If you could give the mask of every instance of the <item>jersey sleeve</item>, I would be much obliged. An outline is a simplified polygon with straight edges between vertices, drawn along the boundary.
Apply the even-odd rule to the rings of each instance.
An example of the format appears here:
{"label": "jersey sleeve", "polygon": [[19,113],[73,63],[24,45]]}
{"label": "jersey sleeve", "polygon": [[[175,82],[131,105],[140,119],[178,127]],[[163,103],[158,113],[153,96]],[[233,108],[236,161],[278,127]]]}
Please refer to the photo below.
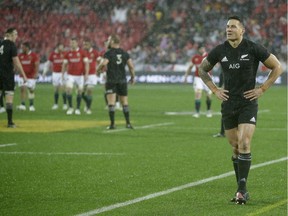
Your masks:
{"label": "jersey sleeve", "polygon": [[17,55],[17,48],[14,42],[13,44],[12,42],[11,47],[11,51],[12,57],[16,57]]}
{"label": "jersey sleeve", "polygon": [[216,47],[210,51],[211,52],[207,55],[207,59],[210,64],[214,66],[218,61],[219,63],[219,59],[220,53],[218,52],[222,49],[220,48],[222,47],[218,46]]}
{"label": "jersey sleeve", "polygon": [[263,46],[259,44],[255,44],[255,49],[254,47],[255,55],[256,56],[257,56],[259,61],[263,62],[267,60],[267,59],[270,55],[270,54],[267,50],[267,49],[263,47]]}
{"label": "jersey sleeve", "polygon": [[39,56],[35,53],[34,52],[33,57],[34,62],[38,62],[39,60]]}

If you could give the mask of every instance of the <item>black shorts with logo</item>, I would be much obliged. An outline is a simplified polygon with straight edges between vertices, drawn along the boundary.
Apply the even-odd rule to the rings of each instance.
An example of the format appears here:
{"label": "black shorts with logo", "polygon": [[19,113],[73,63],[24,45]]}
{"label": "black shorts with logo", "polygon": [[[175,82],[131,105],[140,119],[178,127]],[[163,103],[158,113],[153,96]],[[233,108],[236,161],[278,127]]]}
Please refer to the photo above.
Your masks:
{"label": "black shorts with logo", "polygon": [[257,119],[258,105],[257,100],[252,101],[242,100],[230,100],[226,101],[223,101],[221,107],[222,118],[225,130],[226,130],[232,129],[238,127],[239,124],[247,123],[248,124],[252,124],[256,125]]}
{"label": "black shorts with logo", "polygon": [[127,83],[118,83],[108,82],[105,84],[106,94],[111,94],[115,93],[120,96],[127,96],[128,94],[128,90]]}

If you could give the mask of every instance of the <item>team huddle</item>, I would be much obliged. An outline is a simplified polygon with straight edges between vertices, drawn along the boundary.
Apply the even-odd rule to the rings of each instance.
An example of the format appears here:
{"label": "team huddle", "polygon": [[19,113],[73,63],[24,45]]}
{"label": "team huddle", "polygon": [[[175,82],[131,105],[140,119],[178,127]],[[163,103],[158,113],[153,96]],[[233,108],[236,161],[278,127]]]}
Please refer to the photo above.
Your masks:
{"label": "team huddle", "polygon": [[[59,108],[59,98],[62,93],[63,105],[62,109],[66,111],[67,116],[72,114],[81,115],[80,107],[82,99],[85,101],[84,113],[88,114],[92,114],[91,108],[92,102],[93,89],[97,83],[97,73],[102,73],[104,67],[106,70],[106,94],[109,110],[110,124],[107,129],[115,129],[115,121],[114,117],[116,98],[118,96],[122,105],[127,128],[132,129],[129,116],[127,83],[125,66],[128,65],[131,78],[130,82],[134,84],[135,71],[133,63],[128,53],[120,48],[120,38],[116,35],[111,35],[105,44],[107,49],[106,51],[99,52],[92,48],[92,43],[89,39],[85,39],[83,43],[83,49],[80,48],[76,37],[70,39],[70,51],[64,51],[64,44],[58,44],[55,49],[50,55],[44,67],[43,76],[52,69],[52,83],[54,87],[54,103],[51,109],[55,110]],[[15,82],[14,77],[15,71],[19,73],[18,84],[20,88],[20,94],[21,104],[16,108],[25,112],[26,109],[26,101],[28,96],[29,104],[28,109],[33,113],[36,109],[34,105],[35,91],[39,68],[39,58],[37,54],[31,50],[30,44],[26,42],[21,45],[22,52],[17,55],[17,49],[15,44],[18,34],[16,28],[11,28],[6,31],[4,40],[0,44],[1,49],[0,70],[1,68],[0,79],[0,84],[1,96],[5,97],[8,122],[8,127],[16,127],[12,119]],[[72,93],[75,86],[77,94],[75,109],[73,106]]]}

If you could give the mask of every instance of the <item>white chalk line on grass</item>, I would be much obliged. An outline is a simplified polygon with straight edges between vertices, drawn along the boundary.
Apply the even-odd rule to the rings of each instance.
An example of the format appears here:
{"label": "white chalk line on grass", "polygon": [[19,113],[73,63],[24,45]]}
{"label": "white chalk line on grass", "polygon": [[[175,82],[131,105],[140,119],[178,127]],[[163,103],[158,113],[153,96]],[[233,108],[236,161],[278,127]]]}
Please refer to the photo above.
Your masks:
{"label": "white chalk line on grass", "polygon": [[[166,195],[174,192],[179,191],[209,182],[221,179],[230,176],[235,175],[234,171],[231,171],[220,175],[211,177],[194,182],[193,182],[183,185],[176,187],[163,191],[158,192],[141,197],[131,200],[129,200],[125,202],[118,203],[108,206],[89,211],[84,213],[78,214],[75,216],[90,216],[98,214],[116,209],[137,203],[147,200]],[[284,157],[276,160],[269,161],[251,166],[251,169],[254,169],[281,162],[287,160],[288,158],[288,157]]]}
{"label": "white chalk line on grass", "polygon": [[[168,122],[166,123],[162,123],[149,125],[139,126],[134,127],[134,129],[146,129],[150,128],[159,127],[171,125],[175,124],[172,122]],[[103,131],[103,133],[109,133],[120,132],[130,130],[132,129],[122,128],[120,129],[116,129]]]}
{"label": "white chalk line on grass", "polygon": [[9,144],[0,144],[0,147],[5,147],[18,145],[15,143],[11,143]]}
{"label": "white chalk line on grass", "polygon": [[[185,111],[181,112],[166,112],[163,114],[168,115],[192,115],[196,113],[194,112],[188,111]],[[267,109],[265,110],[260,110],[258,111],[259,115],[261,113],[266,113],[271,111]],[[221,112],[212,112],[213,115],[221,115]],[[200,112],[200,115],[205,115],[208,113],[204,112]]]}
{"label": "white chalk line on grass", "polygon": [[100,153],[94,152],[95,153],[91,152],[92,153],[86,152],[52,152],[0,152],[0,154],[18,155],[45,155],[49,156],[56,155],[74,155],[79,156],[83,155],[90,156],[121,156],[126,154],[124,153],[104,153],[98,152]]}

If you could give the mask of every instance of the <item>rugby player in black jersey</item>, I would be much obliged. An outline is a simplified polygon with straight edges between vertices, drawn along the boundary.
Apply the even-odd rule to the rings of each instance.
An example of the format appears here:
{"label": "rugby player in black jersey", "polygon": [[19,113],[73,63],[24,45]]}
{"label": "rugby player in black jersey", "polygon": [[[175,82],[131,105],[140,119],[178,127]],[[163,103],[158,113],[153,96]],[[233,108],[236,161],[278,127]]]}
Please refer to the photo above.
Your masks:
{"label": "rugby player in black jersey", "polygon": [[[222,44],[215,47],[202,62],[199,69],[199,73],[204,82],[208,86],[218,99],[222,100],[221,111],[225,130],[225,134],[229,142],[232,147],[233,153],[232,159],[237,181],[237,190],[235,196],[232,200],[237,204],[245,204],[249,197],[246,186],[247,179],[251,164],[251,142],[254,132],[257,120],[258,105],[257,100],[276,80],[281,74],[283,70],[279,61],[273,54],[269,52],[262,46],[242,37],[245,31],[244,26],[240,18],[236,16],[228,17],[226,28],[226,36],[227,40]],[[224,88],[218,88],[208,74],[208,73],[218,61],[221,64],[224,77]],[[261,61],[265,66],[271,70],[267,79],[261,86],[256,87],[256,75],[259,64]]]}
{"label": "rugby player in black jersey", "polygon": [[110,119],[110,126],[106,129],[115,129],[115,110],[116,94],[118,95],[123,108],[123,113],[125,117],[126,123],[126,128],[133,129],[133,128],[130,122],[128,100],[128,91],[126,73],[125,66],[128,65],[129,70],[130,74],[130,78],[129,82],[134,85],[135,81],[135,76],[134,65],[131,58],[127,52],[120,48],[120,40],[119,36],[115,35],[111,35],[108,39],[108,46],[109,50],[105,53],[103,61],[99,64],[97,68],[97,72],[100,72],[104,66],[107,66],[105,90],[107,95],[109,115]]}
{"label": "rugby player in black jersey", "polygon": [[13,103],[15,83],[14,76],[14,67],[18,71],[23,75],[24,82],[26,82],[27,78],[24,72],[21,64],[17,55],[17,49],[15,45],[15,42],[18,36],[18,31],[14,28],[9,28],[5,33],[5,37],[3,41],[0,42],[0,94],[5,94],[6,109],[8,122],[7,128],[14,128],[16,127],[13,121]]}

